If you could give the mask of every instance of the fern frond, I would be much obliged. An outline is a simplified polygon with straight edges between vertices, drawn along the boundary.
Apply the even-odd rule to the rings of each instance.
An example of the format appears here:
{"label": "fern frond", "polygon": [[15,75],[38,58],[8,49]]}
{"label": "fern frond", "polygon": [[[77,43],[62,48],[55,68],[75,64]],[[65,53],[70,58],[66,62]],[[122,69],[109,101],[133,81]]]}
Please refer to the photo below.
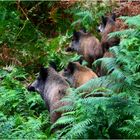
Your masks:
{"label": "fern frond", "polygon": [[65,135],[65,138],[78,138],[83,136],[87,130],[88,126],[92,123],[92,120],[91,119],[87,119],[83,121],[78,123],[79,124],[75,124],[73,128]]}
{"label": "fern frond", "polygon": [[113,55],[117,58],[119,54],[120,50],[120,47],[116,46],[112,46],[114,47],[109,48],[109,50],[112,54],[113,52]]}
{"label": "fern frond", "polygon": [[53,129],[58,126],[63,125],[74,123],[75,119],[75,118],[69,115],[70,116],[63,116],[56,121],[51,127],[51,129]]}
{"label": "fern frond", "polygon": [[133,37],[138,35],[139,33],[137,30],[133,29],[128,29],[124,30],[113,32],[109,34],[109,38],[116,37],[128,38]]}
{"label": "fern frond", "polygon": [[137,117],[136,117],[132,120],[126,120],[126,125],[125,126],[118,129],[120,131],[125,132],[123,133],[127,134],[128,138],[132,138],[136,139],[140,137],[140,119]]}
{"label": "fern frond", "polygon": [[140,15],[136,15],[138,16],[128,17],[129,16],[120,17],[120,19],[123,19],[127,25],[128,24],[130,26],[137,26],[135,27],[140,28]]}

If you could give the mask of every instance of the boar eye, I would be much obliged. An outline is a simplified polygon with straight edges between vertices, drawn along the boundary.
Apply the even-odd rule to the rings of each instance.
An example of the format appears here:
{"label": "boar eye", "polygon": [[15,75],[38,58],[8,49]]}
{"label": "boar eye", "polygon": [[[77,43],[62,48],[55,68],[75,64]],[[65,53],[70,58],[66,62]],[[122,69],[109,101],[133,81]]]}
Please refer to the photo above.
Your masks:
{"label": "boar eye", "polygon": [[73,41],[76,39],[72,38],[72,42]]}
{"label": "boar eye", "polygon": [[64,68],[65,73],[67,70],[67,68]]}
{"label": "boar eye", "polygon": [[35,76],[38,77],[39,75],[39,73],[36,73]]}
{"label": "boar eye", "polygon": [[37,80],[41,80],[40,76],[39,78],[38,76]]}
{"label": "boar eye", "polygon": [[65,73],[70,74],[71,73],[70,70],[71,69],[65,68],[64,71]]}

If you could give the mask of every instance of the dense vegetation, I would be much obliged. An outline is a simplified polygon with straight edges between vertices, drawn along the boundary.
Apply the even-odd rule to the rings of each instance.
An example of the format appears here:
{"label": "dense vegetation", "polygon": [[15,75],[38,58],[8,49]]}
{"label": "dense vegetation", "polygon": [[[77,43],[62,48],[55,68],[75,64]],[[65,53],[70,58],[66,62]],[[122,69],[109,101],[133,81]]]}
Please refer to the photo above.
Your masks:
{"label": "dense vegetation", "polygon": [[[100,20],[101,15],[103,15],[107,12],[110,12],[113,7],[108,5],[89,2],[70,3],[52,2],[46,2],[42,1],[38,2],[24,2],[16,1],[10,2],[0,2],[0,53],[0,105],[0,138],[66,138],[71,139],[86,138],[99,138],[103,139],[116,138],[140,138],[140,56],[140,17],[139,15],[132,17],[121,17],[129,27],[129,29],[112,33],[110,36],[119,36],[121,40],[120,44],[111,48],[110,51],[114,54],[115,58],[103,58],[94,62],[94,68],[102,62],[103,62],[107,70],[111,74],[90,81],[84,85],[76,89],[71,89],[71,94],[61,101],[69,101],[72,103],[59,109],[67,111],[54,125],[50,125],[49,114],[45,107],[44,103],[39,95],[35,93],[29,93],[26,88],[29,83],[35,79],[35,75],[38,71],[41,64],[48,66],[48,62],[53,61],[57,62],[58,71],[62,69],[71,61],[77,60],[80,56],[73,54],[69,54],[64,51],[66,46],[68,45],[74,28],[80,28],[84,26],[88,31],[92,32],[95,36],[100,37],[96,30],[96,28]],[[60,125],[64,125],[65,127],[55,133],[50,133],[51,129]],[[103,93],[105,97],[92,97],[92,95]],[[86,94],[85,98],[82,97]]]}

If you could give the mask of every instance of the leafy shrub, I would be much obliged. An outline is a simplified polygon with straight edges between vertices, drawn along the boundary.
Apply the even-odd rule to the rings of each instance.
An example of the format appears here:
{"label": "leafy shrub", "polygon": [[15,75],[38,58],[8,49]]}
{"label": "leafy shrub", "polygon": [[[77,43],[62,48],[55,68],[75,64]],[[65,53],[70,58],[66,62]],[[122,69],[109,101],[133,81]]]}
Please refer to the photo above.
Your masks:
{"label": "leafy shrub", "polygon": [[[97,27],[101,19],[101,16],[105,15],[106,13],[111,11],[112,9],[112,7],[107,4],[95,2],[93,1],[82,1],[80,4],[79,2],[76,9],[75,6],[71,12],[74,16],[74,22],[72,23],[72,27],[78,28],[78,29],[82,27],[82,28],[84,27],[85,28],[99,38],[100,36],[97,31],[97,30],[96,26]],[[69,8],[68,10],[70,10]]]}
{"label": "leafy shrub", "polygon": [[23,86],[25,79],[27,75],[24,71],[23,69],[18,69],[14,67],[11,67],[12,71],[8,72],[8,68],[7,66],[6,70],[1,70],[0,73],[3,78],[0,85],[0,114],[0,137],[3,138],[46,138],[50,137],[49,127],[50,129],[49,117],[48,113],[46,110],[44,103],[38,94],[34,93],[28,93],[28,92],[25,86]]}
{"label": "leafy shrub", "polygon": [[[66,112],[52,127],[52,129],[60,125],[65,125],[62,129],[57,131],[55,136],[50,134],[50,129],[49,116],[42,100],[38,94],[34,93],[29,93],[26,89],[27,83],[32,80],[28,73],[32,74],[37,72],[41,64],[48,65],[49,61],[55,61],[59,71],[70,61],[78,60],[80,56],[70,54],[69,56],[63,49],[68,45],[68,41],[72,33],[72,28],[78,28],[84,26],[98,36],[95,28],[99,22],[100,16],[111,10],[111,7],[103,4],[93,4],[92,2],[80,1],[70,8],[65,8],[59,7],[60,2],[48,2],[42,1],[38,2],[14,1],[2,1],[0,4],[0,15],[1,19],[0,24],[0,60],[1,58],[0,64],[2,68],[0,71],[0,136],[2,139],[7,138],[13,138],[17,139],[26,138],[46,139],[51,138],[66,138],[70,139],[85,138],[91,138],[140,138],[140,132],[139,128],[140,122],[139,100],[140,66],[140,28],[139,23],[140,19],[139,15],[134,17],[121,17],[131,27],[127,30],[112,33],[111,36],[119,36],[122,40],[119,46],[113,46],[110,50],[116,56],[113,58],[103,58],[94,62],[96,63],[104,61],[107,71],[111,72],[110,75],[98,78],[90,81],[86,84],[76,89],[72,89],[71,94],[61,101],[68,101],[70,104],[59,109]],[[46,37],[46,34],[55,37],[51,38]],[[103,97],[93,97],[91,96],[103,95]],[[74,23],[70,26],[72,21]]]}
{"label": "leafy shrub", "polygon": [[[69,39],[70,35],[67,31],[66,29],[63,35],[61,35],[61,34],[56,37],[52,39],[45,36],[38,28],[38,26],[35,26],[30,19],[30,17],[28,17],[27,13],[25,13],[26,6],[32,8],[34,7],[34,4],[38,3],[36,2],[24,2],[19,4],[14,1],[10,2],[6,1],[8,2],[1,2],[0,5],[0,9],[1,13],[0,16],[2,20],[0,22],[1,26],[0,27],[0,51],[1,49],[0,58],[1,60],[0,65],[8,65],[12,64],[24,67],[26,71],[32,73],[38,71],[38,69],[42,64],[44,65],[48,65],[49,61],[52,60],[56,61],[58,65],[58,69],[61,69],[65,64],[65,62],[63,63],[64,58],[65,54],[63,49],[67,44],[67,40]],[[67,60],[73,56],[72,54],[72,56],[68,56]],[[48,4],[44,2],[43,2],[40,3],[45,3],[46,6]],[[28,4],[24,7],[24,3]],[[52,2],[48,2],[52,4],[54,3]],[[32,70],[36,68],[36,70],[34,71]],[[52,27],[48,29],[51,30]],[[16,9],[19,8],[19,10]]]}

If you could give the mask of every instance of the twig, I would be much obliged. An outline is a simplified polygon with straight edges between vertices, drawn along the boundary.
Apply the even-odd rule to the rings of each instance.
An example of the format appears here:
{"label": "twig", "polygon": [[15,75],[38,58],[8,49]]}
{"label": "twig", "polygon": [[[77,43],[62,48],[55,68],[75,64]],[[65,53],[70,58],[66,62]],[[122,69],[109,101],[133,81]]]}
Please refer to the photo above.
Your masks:
{"label": "twig", "polygon": [[17,0],[18,9],[20,9],[25,17],[26,17],[26,19],[24,23],[22,28],[21,28],[19,32],[15,38],[14,43],[15,43],[18,37],[25,27],[27,22],[29,21],[29,19],[27,15],[23,9],[20,5],[20,0]]}
{"label": "twig", "polygon": [[26,18],[28,21],[29,19],[27,15],[23,9],[20,5],[20,0],[17,0],[18,8],[19,9],[21,10],[23,14]]}
{"label": "twig", "polygon": [[28,9],[28,13],[32,13],[32,11],[36,9],[38,5],[39,6],[43,1],[42,1],[40,2],[39,2],[29,10]]}
{"label": "twig", "polygon": [[15,36],[14,44],[20,34],[23,30],[25,28],[26,24],[28,21],[28,19],[25,20],[27,21],[25,21],[23,26],[20,30],[16,37]]}
{"label": "twig", "polygon": [[27,63],[22,66],[25,67],[31,64],[36,61],[40,58],[48,54],[49,53],[45,53],[41,55],[40,56],[35,58],[36,59],[33,59]]}

